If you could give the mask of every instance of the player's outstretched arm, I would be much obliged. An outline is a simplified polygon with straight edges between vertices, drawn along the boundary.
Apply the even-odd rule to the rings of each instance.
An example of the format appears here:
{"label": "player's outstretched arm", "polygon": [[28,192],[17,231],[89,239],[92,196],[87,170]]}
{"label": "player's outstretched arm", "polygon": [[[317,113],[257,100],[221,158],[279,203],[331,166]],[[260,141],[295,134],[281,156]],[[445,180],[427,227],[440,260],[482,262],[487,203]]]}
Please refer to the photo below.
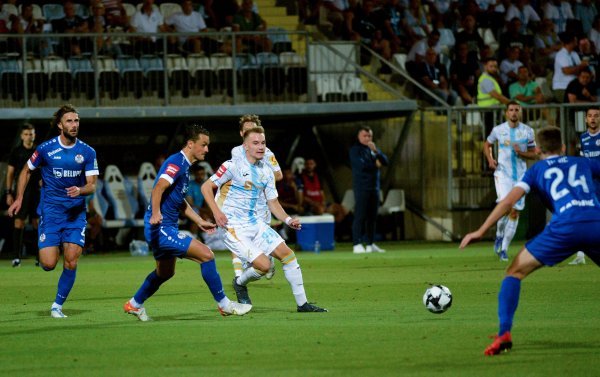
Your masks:
{"label": "player's outstretched arm", "polygon": [[15,216],[21,208],[23,198],[26,187],[31,177],[32,172],[26,163],[19,175],[17,186],[16,198],[8,210],[8,215],[11,217]]}
{"label": "player's outstretched arm", "polygon": [[191,206],[187,200],[184,201],[185,208],[184,213],[189,219],[195,223],[200,227],[202,231],[209,233],[213,233],[216,229],[216,224],[210,222],[203,219],[199,215]]}
{"label": "player's outstretched arm", "polygon": [[274,216],[281,221],[285,222],[289,226],[293,229],[297,230],[301,229],[301,224],[299,219],[290,217],[285,211],[282,207],[277,198],[266,201],[267,202],[269,209]]}
{"label": "player's outstretched arm", "polygon": [[228,220],[226,216],[219,208],[216,202],[214,197],[213,190],[217,189],[218,187],[214,182],[210,180],[205,181],[201,187],[201,191],[203,195],[208,206],[211,210],[215,219],[216,224],[221,227],[226,227]]}
{"label": "player's outstretched arm", "polygon": [[525,195],[525,191],[520,187],[514,187],[502,201],[498,203],[484,222],[479,229],[466,235],[461,242],[460,247],[462,249],[472,242],[480,239],[491,226],[492,226],[514,206],[517,201]]}

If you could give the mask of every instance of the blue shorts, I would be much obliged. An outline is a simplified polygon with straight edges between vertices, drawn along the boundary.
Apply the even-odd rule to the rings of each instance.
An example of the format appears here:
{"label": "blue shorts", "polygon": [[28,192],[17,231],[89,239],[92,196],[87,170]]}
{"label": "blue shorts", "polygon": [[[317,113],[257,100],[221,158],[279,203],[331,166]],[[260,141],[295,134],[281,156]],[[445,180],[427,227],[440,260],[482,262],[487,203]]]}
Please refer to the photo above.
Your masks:
{"label": "blue shorts", "polygon": [[541,233],[525,245],[528,251],[539,261],[545,265],[552,266],[563,261],[578,251],[582,251],[596,263],[600,265],[600,221],[591,221],[587,222],[577,222],[565,224],[566,223],[557,224],[550,222]]}
{"label": "blue shorts", "polygon": [[185,257],[192,241],[192,237],[180,232],[177,226],[159,225],[152,225],[146,224],[144,232],[147,243],[149,244],[154,256],[155,260],[164,259],[175,257],[181,258]]}
{"label": "blue shorts", "polygon": [[38,231],[38,245],[39,249],[50,247],[59,246],[64,243],[72,243],[84,247],[85,243],[86,217],[86,210],[85,205],[69,208],[46,205],[42,204],[38,209],[40,215],[40,219]]}

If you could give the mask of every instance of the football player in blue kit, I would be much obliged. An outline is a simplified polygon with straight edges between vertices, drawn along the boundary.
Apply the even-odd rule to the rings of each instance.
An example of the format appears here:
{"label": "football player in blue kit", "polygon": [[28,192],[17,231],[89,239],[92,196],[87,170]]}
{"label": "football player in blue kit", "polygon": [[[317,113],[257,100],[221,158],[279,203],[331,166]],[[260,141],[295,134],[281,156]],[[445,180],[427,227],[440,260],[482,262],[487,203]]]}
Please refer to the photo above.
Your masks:
{"label": "football player in blue kit", "polygon": [[560,129],[553,127],[544,127],[537,132],[537,144],[541,154],[541,160],[534,164],[503,200],[500,201],[479,229],[466,235],[460,245],[460,249],[482,237],[489,228],[520,199],[531,191],[537,192],[552,213],[552,219],[540,234],[528,242],[511,263],[502,282],[498,298],[499,332],[493,343],[484,350],[485,355],[495,355],[512,348],[511,330],[514,316],[518,304],[522,280],[534,271],[543,266],[553,266],[563,261],[579,250],[584,251],[596,264],[600,264],[600,203],[596,196],[593,177],[600,177],[600,160],[581,157],[561,156],[564,151]]}
{"label": "football player in blue kit", "polygon": [[[586,123],[587,131],[580,135],[580,141],[581,155],[587,158],[594,159],[600,159],[600,108],[596,107],[590,107],[586,113]],[[578,251],[576,256],[569,264],[575,265],[578,264],[585,264],[585,255],[583,251]],[[596,178],[594,179],[596,190],[596,194],[597,198],[600,198],[600,179]]]}
{"label": "football player in blue kit", "polygon": [[41,267],[47,272],[54,269],[59,259],[59,248],[62,244],[64,259],[63,270],[59,279],[56,297],[49,314],[55,318],[66,318],[62,311],[62,307],[75,283],[77,264],[85,243],[86,213],[85,196],[95,192],[97,177],[99,173],[95,150],[77,138],[80,124],[80,120],[77,110],[71,105],[65,104],[55,113],[52,123],[59,131],[59,135],[39,145],[26,164],[20,172],[17,191],[17,197],[8,210],[9,216],[14,216],[21,208],[25,188],[34,170],[40,167],[43,184],[38,212],[40,219],[38,234],[39,258]]}
{"label": "football player in blue kit", "polygon": [[178,223],[180,210],[201,229],[213,233],[217,227],[213,223],[203,220],[185,200],[189,183],[189,168],[194,162],[203,160],[208,151],[209,135],[207,130],[196,124],[186,127],[185,144],[181,151],[168,157],[159,170],[151,194],[151,201],[145,213],[144,226],[145,237],[153,252],[157,268],[151,272],[133,297],[124,304],[124,311],[135,316],[143,322],[150,319],[145,310],[143,303],[156,292],[162,284],[175,275],[176,258],[186,258],[200,264],[202,276],[218,305],[219,312],[223,315],[244,315],[251,309],[252,305],[233,302],[225,295],[220,277],[217,271],[213,253],[209,247],[189,235],[179,232]]}

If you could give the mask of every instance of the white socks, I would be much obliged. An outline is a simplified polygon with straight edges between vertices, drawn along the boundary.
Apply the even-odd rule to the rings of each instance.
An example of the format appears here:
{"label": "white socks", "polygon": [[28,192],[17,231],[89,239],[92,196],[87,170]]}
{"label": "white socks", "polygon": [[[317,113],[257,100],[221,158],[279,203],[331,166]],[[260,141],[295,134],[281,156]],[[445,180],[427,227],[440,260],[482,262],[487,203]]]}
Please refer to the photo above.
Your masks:
{"label": "white socks", "polygon": [[304,288],[303,283],[302,273],[299,264],[295,258],[292,262],[283,265],[283,270],[284,274],[290,285],[297,304],[299,307],[308,301],[307,300]]}
{"label": "white socks", "polygon": [[232,263],[234,271],[235,277],[239,277],[242,275],[243,271],[242,261],[237,257],[233,257],[235,258],[232,258]]}
{"label": "white socks", "polygon": [[515,220],[508,218],[504,230],[504,237],[502,243],[502,250],[508,251],[508,248],[511,242],[515,235],[519,220],[518,216]]}
{"label": "white socks", "polygon": [[255,267],[250,267],[244,271],[243,272],[240,276],[235,279],[237,279],[237,283],[244,286],[248,284],[249,282],[259,280],[263,275],[257,270],[253,268]]}

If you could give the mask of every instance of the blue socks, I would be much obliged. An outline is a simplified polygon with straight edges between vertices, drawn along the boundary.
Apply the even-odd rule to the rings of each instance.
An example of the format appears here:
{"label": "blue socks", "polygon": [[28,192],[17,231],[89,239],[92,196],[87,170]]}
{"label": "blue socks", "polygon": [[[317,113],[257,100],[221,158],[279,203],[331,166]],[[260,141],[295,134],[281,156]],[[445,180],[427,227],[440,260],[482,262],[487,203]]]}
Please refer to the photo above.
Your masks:
{"label": "blue socks", "polygon": [[515,313],[518,305],[521,284],[521,280],[511,276],[506,276],[502,282],[498,298],[499,303],[498,304],[499,330],[499,336],[503,335],[506,332],[511,330]]}
{"label": "blue socks", "polygon": [[158,290],[161,284],[168,280],[162,278],[157,275],[156,270],[154,270],[147,276],[144,282],[138,290],[134,296],[135,301],[141,305]]}
{"label": "blue socks", "polygon": [[214,259],[200,264],[202,276],[216,302],[220,302],[225,296],[221,280],[218,272],[216,268],[216,264]]}
{"label": "blue socks", "polygon": [[61,305],[65,302],[74,284],[76,276],[76,270],[71,270],[64,268],[58,282],[58,287],[55,302],[56,304]]}

